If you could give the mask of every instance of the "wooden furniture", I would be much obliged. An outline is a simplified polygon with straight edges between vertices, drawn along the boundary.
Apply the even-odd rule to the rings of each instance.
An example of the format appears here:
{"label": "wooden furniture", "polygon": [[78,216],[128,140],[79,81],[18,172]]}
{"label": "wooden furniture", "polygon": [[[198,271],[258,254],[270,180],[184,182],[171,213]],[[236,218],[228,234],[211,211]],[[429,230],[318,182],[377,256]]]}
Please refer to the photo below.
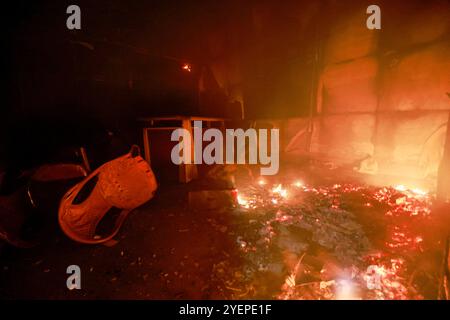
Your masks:
{"label": "wooden furniture", "polygon": [[[197,168],[193,160],[194,154],[193,128],[192,123],[194,121],[202,121],[204,127],[211,128],[211,124],[215,122],[219,123],[221,128],[225,128],[225,122],[228,119],[212,117],[190,116],[164,116],[160,117],[151,117],[139,118],[138,120],[143,123],[143,129],[142,129],[144,148],[144,159],[151,165],[151,158],[150,145],[149,132],[161,130],[172,131],[179,128],[183,128],[189,131],[191,136],[192,142],[191,144],[192,148],[191,154],[192,158],[191,164],[183,164],[179,165],[179,181],[182,183],[187,183],[197,178],[198,174]],[[171,126],[160,125],[164,122],[173,122],[177,124]]]}

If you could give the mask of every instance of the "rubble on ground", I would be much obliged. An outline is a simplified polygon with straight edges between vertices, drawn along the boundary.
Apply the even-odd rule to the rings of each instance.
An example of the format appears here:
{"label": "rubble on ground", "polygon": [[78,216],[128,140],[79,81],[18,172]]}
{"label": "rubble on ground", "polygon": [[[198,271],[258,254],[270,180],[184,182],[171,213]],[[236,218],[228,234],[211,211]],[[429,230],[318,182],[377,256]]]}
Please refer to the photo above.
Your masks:
{"label": "rubble on ground", "polygon": [[411,190],[402,186],[380,188],[351,184],[314,187],[296,183],[274,184],[252,183],[238,187],[238,205],[233,213],[234,237],[241,254],[242,263],[232,264],[228,258],[215,266],[212,280],[233,299],[252,298],[305,299],[420,299],[424,297],[414,281],[414,262],[422,250],[423,238],[409,225],[429,218],[432,197],[419,190]]}

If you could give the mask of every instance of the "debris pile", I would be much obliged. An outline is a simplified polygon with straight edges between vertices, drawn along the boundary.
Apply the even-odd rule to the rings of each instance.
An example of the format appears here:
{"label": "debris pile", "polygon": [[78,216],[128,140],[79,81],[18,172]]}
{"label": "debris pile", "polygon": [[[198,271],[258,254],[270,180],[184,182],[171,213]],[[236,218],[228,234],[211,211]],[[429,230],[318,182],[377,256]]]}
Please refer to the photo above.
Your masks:
{"label": "debris pile", "polygon": [[225,283],[223,290],[229,292],[231,298],[326,299],[418,299],[423,298],[415,283],[412,268],[419,253],[423,251],[423,237],[411,225],[429,217],[432,197],[423,191],[415,189],[411,190],[402,186],[378,188],[351,184],[336,184],[317,187],[307,186],[300,182],[280,183],[273,185],[259,182],[241,186],[238,191],[238,205],[234,212],[233,236],[240,251],[242,263],[233,265],[225,259],[219,269],[223,272],[213,272],[214,279]]}

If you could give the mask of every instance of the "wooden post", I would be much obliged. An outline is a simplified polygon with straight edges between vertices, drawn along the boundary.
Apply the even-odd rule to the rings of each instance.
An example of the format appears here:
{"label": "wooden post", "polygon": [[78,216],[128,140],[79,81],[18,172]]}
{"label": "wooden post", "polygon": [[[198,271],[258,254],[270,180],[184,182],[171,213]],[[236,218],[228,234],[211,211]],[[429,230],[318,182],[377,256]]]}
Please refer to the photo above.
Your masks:
{"label": "wooden post", "polygon": [[196,164],[194,164],[194,160],[195,158],[194,154],[195,150],[193,136],[193,129],[191,123],[191,119],[189,118],[187,119],[183,119],[182,122],[182,127],[190,132],[191,139],[191,164],[180,164],[179,169],[179,178],[180,182],[185,183],[187,183],[194,179],[196,179],[198,175]]}
{"label": "wooden post", "polygon": [[144,157],[147,162],[151,165],[150,146],[149,144],[148,129],[144,127],[143,130],[143,135],[144,153]]}

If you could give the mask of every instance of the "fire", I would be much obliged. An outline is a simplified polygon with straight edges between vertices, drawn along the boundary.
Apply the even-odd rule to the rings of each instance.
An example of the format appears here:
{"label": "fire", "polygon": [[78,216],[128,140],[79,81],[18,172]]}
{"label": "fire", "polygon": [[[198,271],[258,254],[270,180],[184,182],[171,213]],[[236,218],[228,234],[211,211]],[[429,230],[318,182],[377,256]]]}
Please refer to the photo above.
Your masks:
{"label": "fire", "polygon": [[192,66],[190,64],[186,63],[184,64],[183,64],[181,68],[186,71],[189,72],[193,71],[192,70]]}
{"label": "fire", "polygon": [[428,192],[422,189],[418,188],[407,187],[404,185],[398,185],[394,187],[394,189],[400,192],[410,193],[417,196],[424,196],[428,195]]}
{"label": "fire", "polygon": [[407,299],[407,289],[401,282],[402,279],[399,275],[403,268],[404,261],[401,259],[392,259],[384,265],[381,261],[378,264],[369,266],[366,272],[363,276],[363,278],[366,282],[368,288],[373,291],[376,299]]}
{"label": "fire", "polygon": [[263,186],[267,184],[267,182],[263,179],[262,178],[258,180],[258,184],[261,186]]}
{"label": "fire", "polygon": [[282,188],[282,184],[279,184],[278,186],[272,189],[272,192],[279,195],[283,198],[287,198],[288,195],[287,190]]}
{"label": "fire", "polygon": [[338,285],[336,289],[336,299],[339,300],[360,300],[361,298],[357,295],[356,290],[356,285],[350,280],[344,279],[346,280],[340,280],[338,281]]}
{"label": "fire", "polygon": [[418,195],[425,196],[429,193],[425,191],[418,188],[413,188],[415,189],[410,190],[414,193]]}
{"label": "fire", "polygon": [[300,188],[304,186],[303,182],[299,180],[298,180],[294,182],[293,185],[298,188]]}
{"label": "fire", "polygon": [[[328,233],[318,234],[312,239],[322,245],[332,245],[337,235],[344,240],[347,234],[359,234],[358,238],[364,235],[359,227],[352,222],[351,216],[346,208],[349,199],[355,202],[353,195],[357,195],[361,205],[368,211],[379,212],[385,222],[385,234],[376,248],[378,253],[368,253],[356,246],[352,252],[357,252],[356,257],[350,256],[354,269],[351,275],[334,275],[329,277],[324,273],[320,282],[296,282],[295,272],[285,275],[285,282],[276,298],[283,299],[300,299],[313,297],[321,299],[400,299],[421,298],[421,294],[413,290],[411,285],[407,281],[410,270],[412,254],[423,252],[426,248],[427,241],[409,224],[430,218],[433,196],[424,190],[404,185],[377,187],[347,183],[315,186],[305,184],[301,180],[293,179],[288,185],[272,184],[260,177],[253,186],[244,186],[237,198],[239,205],[247,212],[254,212],[260,214],[266,211],[272,213],[266,217],[259,215],[257,219],[266,219],[258,233],[261,237],[256,246],[250,240],[242,250],[257,252],[269,246],[278,246],[279,228],[293,225],[303,229],[310,230],[314,233],[318,230],[326,231],[333,227],[332,236]],[[289,194],[292,199],[301,189],[302,197],[297,201],[286,201]],[[302,269],[305,274],[310,266],[305,262],[306,269]],[[352,228],[351,232],[346,230]]]}
{"label": "fire", "polygon": [[407,191],[407,188],[403,185],[398,185],[393,188],[396,189],[398,191],[402,192]]}
{"label": "fire", "polygon": [[241,196],[241,195],[238,194],[237,197],[238,204],[246,208],[249,208],[249,201]]}

